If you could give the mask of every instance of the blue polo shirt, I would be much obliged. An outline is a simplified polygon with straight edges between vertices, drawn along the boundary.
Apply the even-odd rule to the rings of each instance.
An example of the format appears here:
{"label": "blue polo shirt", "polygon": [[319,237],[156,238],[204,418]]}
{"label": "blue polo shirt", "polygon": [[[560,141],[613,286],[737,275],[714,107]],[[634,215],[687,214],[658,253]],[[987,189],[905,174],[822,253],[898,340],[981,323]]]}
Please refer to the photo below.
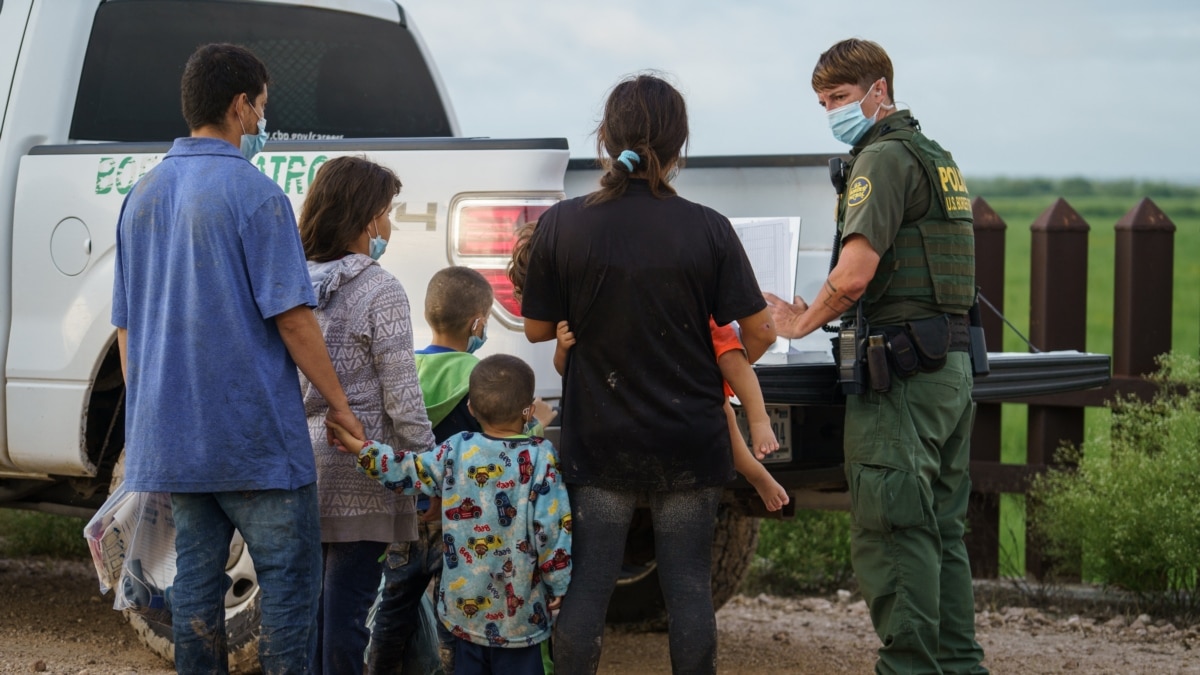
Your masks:
{"label": "blue polo shirt", "polygon": [[[293,211],[280,188],[240,155],[238,148],[218,139],[179,138],[160,164],[140,179],[125,199],[117,228],[112,323],[128,330],[125,488],[136,491],[209,492],[297,488],[316,481],[314,458],[308,435],[297,370],[279,334],[273,317],[299,305],[316,305]],[[263,452],[280,460],[263,464]]]}

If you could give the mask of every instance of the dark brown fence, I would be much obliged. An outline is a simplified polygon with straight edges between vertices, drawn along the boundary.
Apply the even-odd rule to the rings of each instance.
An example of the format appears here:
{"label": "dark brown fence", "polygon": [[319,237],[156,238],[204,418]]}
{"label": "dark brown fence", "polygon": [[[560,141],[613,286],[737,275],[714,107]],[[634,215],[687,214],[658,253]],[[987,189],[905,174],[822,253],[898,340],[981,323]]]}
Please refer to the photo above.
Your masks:
{"label": "dark brown fence", "polygon": [[[1080,444],[1084,436],[1084,407],[1104,405],[1121,393],[1149,397],[1154,388],[1143,378],[1155,368],[1155,357],[1171,350],[1174,241],[1175,226],[1150,199],[1144,199],[1116,223],[1113,323],[1113,375],[1110,385],[1099,389],[1004,401],[1028,404],[1027,461],[1024,465],[1001,464],[1001,403],[979,403],[972,441],[971,473],[975,491],[971,497],[967,543],[975,577],[998,576],[1000,531],[999,494],[1025,492],[1030,476],[1054,464],[1056,451],[1063,443]],[[1088,237],[1090,226],[1066,201],[1059,199],[1032,223],[1029,339],[1040,350],[1084,350],[1086,333]],[[982,198],[973,201],[975,223],[977,282],[985,296],[1003,312],[1006,224]],[[997,352],[1003,343],[1002,321],[986,308],[983,315],[987,344]],[[1033,544],[1026,546],[1026,573],[1041,577],[1044,565],[1040,553]]]}

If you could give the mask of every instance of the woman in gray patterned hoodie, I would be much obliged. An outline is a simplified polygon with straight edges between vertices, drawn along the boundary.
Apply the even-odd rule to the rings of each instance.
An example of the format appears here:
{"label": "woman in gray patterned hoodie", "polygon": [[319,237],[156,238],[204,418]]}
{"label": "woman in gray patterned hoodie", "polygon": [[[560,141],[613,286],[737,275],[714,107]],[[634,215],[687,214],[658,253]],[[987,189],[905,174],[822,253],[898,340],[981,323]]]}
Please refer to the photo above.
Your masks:
{"label": "woman in gray patterned hoodie", "polygon": [[[318,304],[315,312],[336,370],[354,413],[362,421],[367,436],[398,448],[423,452],[434,445],[414,363],[410,305],[401,283],[377,263],[391,234],[390,207],[402,184],[389,169],[359,157],[340,157],[324,162],[313,180],[299,219],[301,236]],[[355,459],[330,446],[324,420],[328,404],[304,377],[300,378],[317,467],[324,564],[324,582],[318,620],[317,673],[361,673],[369,635],[364,622],[379,585],[382,555],[390,542],[417,539],[416,514],[412,497],[394,494],[357,471]]]}

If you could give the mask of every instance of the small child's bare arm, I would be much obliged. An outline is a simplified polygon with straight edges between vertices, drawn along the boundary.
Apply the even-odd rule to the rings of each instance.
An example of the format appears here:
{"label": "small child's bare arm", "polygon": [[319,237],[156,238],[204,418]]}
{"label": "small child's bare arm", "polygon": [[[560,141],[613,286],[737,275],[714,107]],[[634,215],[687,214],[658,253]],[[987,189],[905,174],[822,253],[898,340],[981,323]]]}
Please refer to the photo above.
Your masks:
{"label": "small child's bare arm", "polygon": [[791,500],[784,488],[776,481],[762,464],[752,456],[737,426],[732,406],[726,400],[724,407],[730,433],[734,467],[756,490],[767,510],[773,512],[779,510]]}
{"label": "small child's bare arm", "polygon": [[744,353],[738,350],[723,352],[718,359],[718,364],[723,377],[738,398],[746,413],[751,435],[751,451],[759,460],[778,449],[779,445],[771,427],[760,386],[757,378]]}
{"label": "small child's bare arm", "polygon": [[576,342],[574,334],[570,330],[567,321],[558,321],[556,328],[556,336],[557,340],[555,353],[553,359],[554,366],[557,372],[561,375],[565,374],[567,355]]}

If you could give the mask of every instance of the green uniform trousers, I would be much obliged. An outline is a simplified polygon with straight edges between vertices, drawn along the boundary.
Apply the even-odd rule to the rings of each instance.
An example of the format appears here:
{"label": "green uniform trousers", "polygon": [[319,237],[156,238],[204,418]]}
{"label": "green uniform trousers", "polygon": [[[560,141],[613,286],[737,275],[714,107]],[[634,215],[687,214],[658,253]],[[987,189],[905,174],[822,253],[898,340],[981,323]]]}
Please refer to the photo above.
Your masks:
{"label": "green uniform trousers", "polygon": [[869,393],[847,398],[845,432],[845,465],[852,501],[852,564],[882,646],[876,668],[877,673],[987,673],[980,663],[984,653],[975,639],[972,579],[963,538],[969,493],[969,444],[974,415],[971,369],[967,352],[950,352],[946,365],[935,373],[919,373],[905,380],[894,376],[888,394]]}

